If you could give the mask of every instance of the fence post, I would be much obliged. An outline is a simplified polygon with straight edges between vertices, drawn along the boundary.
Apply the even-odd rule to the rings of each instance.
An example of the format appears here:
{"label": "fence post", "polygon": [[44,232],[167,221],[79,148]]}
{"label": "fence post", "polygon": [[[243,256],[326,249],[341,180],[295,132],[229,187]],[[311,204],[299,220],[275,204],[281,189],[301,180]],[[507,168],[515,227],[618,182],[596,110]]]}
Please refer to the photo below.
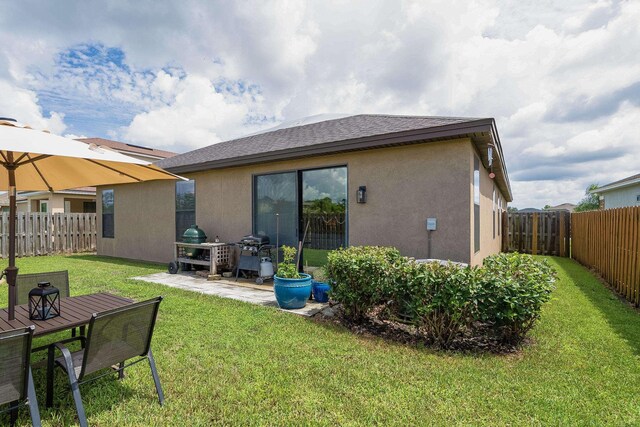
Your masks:
{"label": "fence post", "polygon": [[532,218],[532,228],[531,226],[532,233],[532,237],[531,239],[532,243],[532,247],[531,251],[532,255],[537,255],[538,241],[538,222],[539,218],[537,213],[533,213]]}

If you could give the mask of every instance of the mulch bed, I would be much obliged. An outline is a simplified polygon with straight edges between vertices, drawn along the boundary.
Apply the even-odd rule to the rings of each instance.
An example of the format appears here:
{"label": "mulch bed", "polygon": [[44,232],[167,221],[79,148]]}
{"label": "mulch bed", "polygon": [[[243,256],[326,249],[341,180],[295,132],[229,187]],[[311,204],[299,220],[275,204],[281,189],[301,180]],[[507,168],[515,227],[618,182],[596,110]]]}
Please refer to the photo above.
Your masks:
{"label": "mulch bed", "polygon": [[[488,336],[468,333],[454,341],[448,348],[444,349],[423,336],[415,326],[385,317],[385,306],[378,306],[368,314],[364,322],[356,324],[344,316],[344,312],[339,305],[332,305],[333,313],[330,317],[320,312],[313,317],[314,321],[339,325],[348,329],[355,334],[365,337],[377,337],[389,341],[417,347],[425,347],[445,351],[458,351],[472,353],[486,353],[510,355],[518,353],[523,347],[532,343],[531,339],[527,338],[521,343],[517,345],[502,343]],[[481,325],[476,325],[476,331],[484,327]]]}

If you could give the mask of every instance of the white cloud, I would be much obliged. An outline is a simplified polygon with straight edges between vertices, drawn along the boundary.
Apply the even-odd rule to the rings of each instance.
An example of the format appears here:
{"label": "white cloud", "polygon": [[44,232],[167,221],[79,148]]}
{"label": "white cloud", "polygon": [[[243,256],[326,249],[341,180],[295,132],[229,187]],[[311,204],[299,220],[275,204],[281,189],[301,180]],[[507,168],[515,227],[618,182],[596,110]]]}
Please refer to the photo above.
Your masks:
{"label": "white cloud", "polygon": [[[632,130],[637,128],[640,107],[635,85],[640,85],[640,2],[572,0],[564,2],[424,1],[208,2],[189,0],[180,3],[141,1],[79,2],[72,7],[53,3],[9,2],[0,11],[0,109],[5,93],[18,101],[3,101],[28,119],[59,131],[87,134],[91,131],[137,143],[177,150],[199,147],[274,125],[276,122],[319,113],[357,113],[358,112],[496,117],[518,207],[575,202],[593,180],[604,183],[639,172],[633,159],[640,155]],[[63,67],[57,55],[79,44],[121,49],[121,63],[82,58],[90,68]]]}
{"label": "white cloud", "polygon": [[194,76],[188,76],[180,81],[161,75],[162,86],[170,80],[170,91],[175,94],[172,101],[167,105],[136,115],[129,126],[122,130],[122,135],[125,140],[168,149],[172,149],[177,145],[184,147],[196,148],[212,144],[231,137],[237,129],[242,128],[247,116],[251,113],[251,104],[234,99],[229,100],[222,94],[217,92],[211,82],[206,78]]}
{"label": "white cloud", "polygon": [[48,116],[44,115],[41,108],[38,104],[38,99],[36,95],[33,91],[22,89],[2,80],[0,80],[0,114],[4,117],[8,117],[13,118],[36,129],[48,130],[53,133],[60,134],[65,130],[66,126],[64,123],[64,114],[56,112],[50,112]]}

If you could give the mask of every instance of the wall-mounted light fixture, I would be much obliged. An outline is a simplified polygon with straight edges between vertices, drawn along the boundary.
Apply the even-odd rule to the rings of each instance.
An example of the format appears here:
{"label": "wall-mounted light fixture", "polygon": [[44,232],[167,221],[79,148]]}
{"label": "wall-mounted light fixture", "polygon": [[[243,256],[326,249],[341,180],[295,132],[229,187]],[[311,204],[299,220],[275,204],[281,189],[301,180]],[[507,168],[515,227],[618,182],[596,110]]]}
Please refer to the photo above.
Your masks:
{"label": "wall-mounted light fixture", "polygon": [[488,164],[490,172],[489,177],[491,178],[489,179],[494,179],[495,175],[492,170],[493,160],[493,151],[494,145],[492,144],[488,144],[487,147],[487,152]]}
{"label": "wall-mounted light fixture", "polygon": [[359,188],[357,192],[357,203],[366,203],[366,186],[359,186]]}

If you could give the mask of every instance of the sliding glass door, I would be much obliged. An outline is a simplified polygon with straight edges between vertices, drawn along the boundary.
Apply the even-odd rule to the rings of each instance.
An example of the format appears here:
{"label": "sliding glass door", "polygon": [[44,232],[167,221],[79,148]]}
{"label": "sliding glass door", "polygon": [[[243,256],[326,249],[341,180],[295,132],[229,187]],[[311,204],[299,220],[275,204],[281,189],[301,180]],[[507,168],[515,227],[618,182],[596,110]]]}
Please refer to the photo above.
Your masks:
{"label": "sliding glass door", "polygon": [[304,256],[309,265],[323,265],[327,251],[347,246],[347,166],[295,171],[254,176],[253,199],[253,233],[269,235],[272,244],[287,245],[297,247],[300,240],[304,239]]}
{"label": "sliding glass door", "polygon": [[257,234],[263,234],[269,236],[272,244],[287,245],[297,247],[298,237],[297,233],[298,223],[297,172],[291,172],[254,176],[254,209],[253,232]]}
{"label": "sliding glass door", "polygon": [[336,167],[302,171],[302,231],[307,230],[304,247],[313,250],[331,250],[346,246],[347,180],[347,167]]}

